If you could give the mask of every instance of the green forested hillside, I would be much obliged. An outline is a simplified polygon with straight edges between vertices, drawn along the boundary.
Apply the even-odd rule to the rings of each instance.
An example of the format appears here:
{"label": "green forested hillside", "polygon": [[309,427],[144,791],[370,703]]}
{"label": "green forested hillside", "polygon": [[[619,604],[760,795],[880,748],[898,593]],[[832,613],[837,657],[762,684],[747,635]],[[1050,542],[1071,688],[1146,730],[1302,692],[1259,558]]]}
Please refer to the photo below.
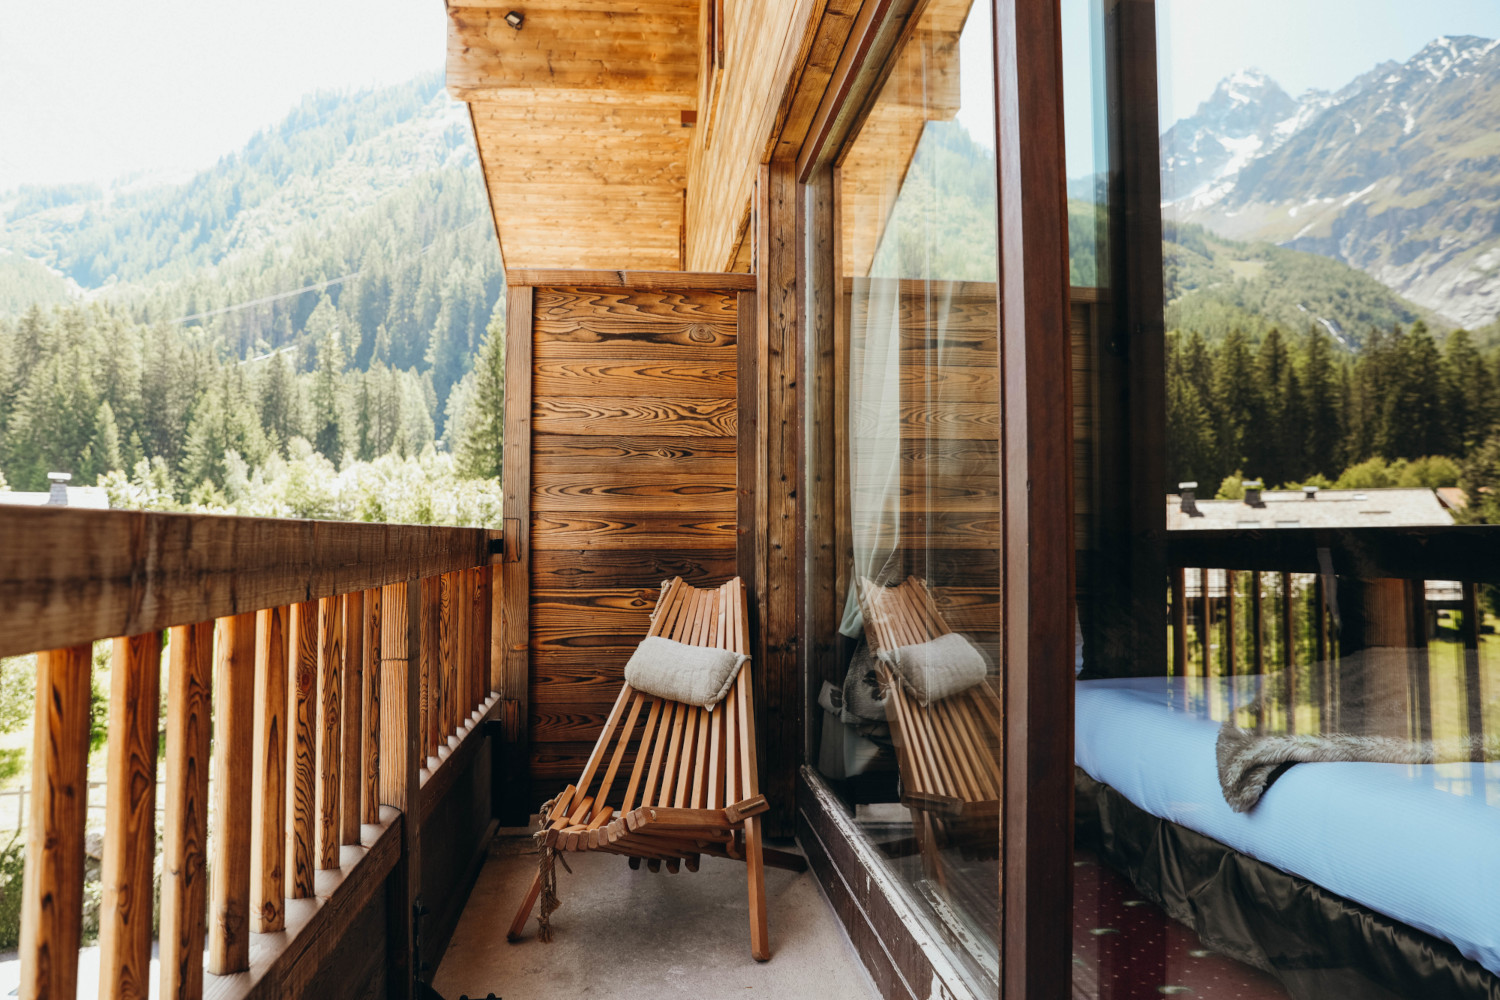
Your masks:
{"label": "green forested hillside", "polygon": [[[72,471],[76,483],[109,482],[112,496],[135,505],[220,507],[276,513],[277,481],[319,468],[367,488],[375,479],[359,470],[386,455],[416,465],[388,483],[435,476],[492,479],[498,474],[498,341],[491,342],[489,382],[472,371],[503,296],[503,272],[463,107],[447,100],[437,73],[398,87],[352,95],[314,95],[280,123],[183,185],[27,188],[0,195],[0,307],[0,475],[12,488],[41,489],[48,471]],[[350,503],[295,500],[281,506],[310,516],[352,516]],[[423,508],[364,497],[357,514],[421,516]],[[72,278],[86,299],[67,299],[65,282],[49,266]]]}
{"label": "green forested hillside", "polygon": [[1370,330],[1432,318],[1368,275],[1332,258],[1261,243],[1242,243],[1222,238],[1199,226],[1186,224],[1165,228],[1163,256],[1167,329],[1191,329],[1218,340],[1236,328],[1257,339],[1274,327],[1296,331],[1317,323],[1344,348],[1358,348]]}
{"label": "green forested hillside", "polygon": [[68,287],[65,280],[38,262],[14,253],[0,252],[0,317],[19,313],[35,305],[59,305],[68,301]]}

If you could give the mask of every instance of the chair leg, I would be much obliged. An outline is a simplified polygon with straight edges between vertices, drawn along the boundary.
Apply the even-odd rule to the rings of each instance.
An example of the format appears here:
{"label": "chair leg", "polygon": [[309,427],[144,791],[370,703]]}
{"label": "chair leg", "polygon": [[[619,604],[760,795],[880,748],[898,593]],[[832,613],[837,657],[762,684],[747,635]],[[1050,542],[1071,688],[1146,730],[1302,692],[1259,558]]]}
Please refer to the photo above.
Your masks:
{"label": "chair leg", "polygon": [[747,871],[752,958],[758,961],[767,961],[771,955],[769,946],[765,888],[764,863],[759,816],[753,816],[745,820],[745,858]]}
{"label": "chair leg", "polygon": [[539,871],[535,876],[511,924],[507,934],[507,940],[513,942],[519,941],[523,936],[526,924],[541,892],[541,876]]}

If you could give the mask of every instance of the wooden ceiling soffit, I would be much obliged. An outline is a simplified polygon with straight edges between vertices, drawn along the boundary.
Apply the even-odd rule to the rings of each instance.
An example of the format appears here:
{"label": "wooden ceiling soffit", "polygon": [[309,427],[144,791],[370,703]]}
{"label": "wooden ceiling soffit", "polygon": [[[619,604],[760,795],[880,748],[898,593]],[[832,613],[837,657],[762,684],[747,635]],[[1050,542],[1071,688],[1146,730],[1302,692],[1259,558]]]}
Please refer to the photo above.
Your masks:
{"label": "wooden ceiling soffit", "polygon": [[[699,0],[642,0],[633,3],[596,0],[534,0],[490,3],[481,1],[449,5],[447,84],[451,96],[468,102],[497,230],[507,267],[551,267],[675,269],[682,265],[681,228],[691,130],[682,126],[697,106]],[[519,31],[504,21],[511,9],[525,16]]]}

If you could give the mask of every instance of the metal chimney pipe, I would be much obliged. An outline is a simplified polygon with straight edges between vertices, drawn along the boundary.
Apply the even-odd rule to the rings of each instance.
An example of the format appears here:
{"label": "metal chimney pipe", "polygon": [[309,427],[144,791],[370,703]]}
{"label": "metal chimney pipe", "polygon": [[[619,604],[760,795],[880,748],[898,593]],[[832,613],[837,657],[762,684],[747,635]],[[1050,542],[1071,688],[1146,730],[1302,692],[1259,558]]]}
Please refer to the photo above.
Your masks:
{"label": "metal chimney pipe", "polygon": [[1196,496],[1197,482],[1184,482],[1179,484],[1180,509],[1185,516],[1202,516],[1196,505]]}
{"label": "metal chimney pipe", "polygon": [[47,505],[67,506],[68,502],[67,484],[71,481],[71,474],[56,472],[51,472],[49,476],[50,487]]}

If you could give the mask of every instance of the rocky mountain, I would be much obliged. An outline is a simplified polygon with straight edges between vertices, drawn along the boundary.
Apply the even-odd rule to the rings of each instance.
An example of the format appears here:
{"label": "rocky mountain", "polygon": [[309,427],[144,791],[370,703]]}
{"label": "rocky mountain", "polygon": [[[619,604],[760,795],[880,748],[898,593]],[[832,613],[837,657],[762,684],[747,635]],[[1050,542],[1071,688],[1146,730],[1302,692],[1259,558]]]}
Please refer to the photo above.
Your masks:
{"label": "rocky mountain", "polygon": [[1163,193],[1178,221],[1199,224],[1231,240],[1261,240],[1343,261],[1455,324],[1481,326],[1500,317],[1500,41],[1467,36],[1437,38],[1405,63],[1384,62],[1334,93],[1310,92],[1294,100],[1263,74],[1249,71],[1227,78],[1194,115],[1175,124],[1162,137]]}

